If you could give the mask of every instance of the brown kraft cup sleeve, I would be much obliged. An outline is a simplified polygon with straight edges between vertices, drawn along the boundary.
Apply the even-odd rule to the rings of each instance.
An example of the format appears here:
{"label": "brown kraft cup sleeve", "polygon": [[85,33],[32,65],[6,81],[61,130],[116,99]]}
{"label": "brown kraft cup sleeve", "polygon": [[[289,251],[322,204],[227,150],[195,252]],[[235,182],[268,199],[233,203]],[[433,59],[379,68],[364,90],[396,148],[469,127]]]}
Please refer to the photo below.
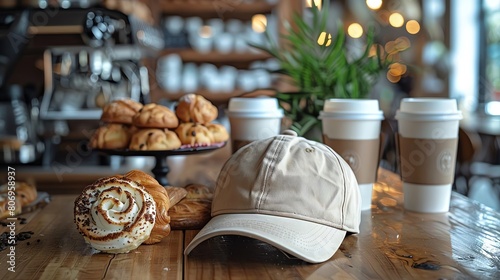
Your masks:
{"label": "brown kraft cup sleeve", "polygon": [[364,140],[331,139],[325,135],[323,135],[323,142],[330,147],[342,157],[349,165],[353,171],[359,184],[367,184],[376,182],[376,178],[379,161],[380,138]]}
{"label": "brown kraft cup sleeve", "polygon": [[399,161],[402,180],[407,183],[431,185],[441,185],[453,183],[456,159],[458,140],[457,138],[449,139],[428,139],[406,138],[398,134],[397,138],[399,153]]}

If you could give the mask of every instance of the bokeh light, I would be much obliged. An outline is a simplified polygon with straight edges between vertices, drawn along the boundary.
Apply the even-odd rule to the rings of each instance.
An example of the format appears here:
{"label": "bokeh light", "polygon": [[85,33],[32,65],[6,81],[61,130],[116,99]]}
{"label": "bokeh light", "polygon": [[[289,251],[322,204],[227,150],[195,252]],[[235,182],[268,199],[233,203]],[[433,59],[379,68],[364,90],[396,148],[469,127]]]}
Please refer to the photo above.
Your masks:
{"label": "bokeh light", "polygon": [[370,49],[369,52],[369,56],[371,57],[379,55],[383,56],[384,54],[384,50],[383,46],[382,46],[378,44],[373,44]]}
{"label": "bokeh light", "polygon": [[409,20],[406,24],[406,29],[408,33],[413,34],[417,34],[420,30],[420,24],[415,20]]}
{"label": "bokeh light", "polygon": [[306,0],[306,7],[307,7],[311,8],[313,4],[314,2],[315,6],[317,6],[320,11],[322,7],[322,0]]}
{"label": "bokeh light", "polygon": [[366,4],[368,7],[369,8],[373,10],[377,10],[381,7],[383,2],[381,1],[383,0],[366,0]]}
{"label": "bokeh light", "polygon": [[386,76],[388,80],[392,83],[396,83],[400,81],[401,77],[402,76],[395,76],[391,75],[390,71],[388,71]]}
{"label": "bokeh light", "polygon": [[407,66],[398,62],[397,62],[390,64],[389,69],[390,75],[395,76],[401,76],[405,74],[407,70]]}
{"label": "bokeh light", "polygon": [[389,22],[391,26],[398,28],[402,26],[403,26],[404,22],[404,18],[400,13],[394,12],[396,13],[392,13],[389,17]]}
{"label": "bokeh light", "polygon": [[322,46],[330,46],[332,41],[332,35],[329,33],[325,32],[321,32],[321,33],[318,37],[317,43]]}
{"label": "bokeh light", "polygon": [[411,46],[411,41],[406,37],[399,37],[394,40],[394,50],[398,52],[400,52],[409,49]]}
{"label": "bokeh light", "polygon": [[348,35],[352,37],[353,38],[360,38],[363,34],[363,27],[358,23],[353,23],[349,25],[347,31]]}
{"label": "bokeh light", "polygon": [[210,26],[206,25],[202,26],[201,26],[198,32],[200,37],[205,38],[210,38],[212,35],[212,30]]}
{"label": "bokeh light", "polygon": [[255,14],[252,18],[251,23],[252,21],[252,29],[256,32],[261,33],[265,31],[266,29],[267,23],[267,19],[265,15],[261,14]]}

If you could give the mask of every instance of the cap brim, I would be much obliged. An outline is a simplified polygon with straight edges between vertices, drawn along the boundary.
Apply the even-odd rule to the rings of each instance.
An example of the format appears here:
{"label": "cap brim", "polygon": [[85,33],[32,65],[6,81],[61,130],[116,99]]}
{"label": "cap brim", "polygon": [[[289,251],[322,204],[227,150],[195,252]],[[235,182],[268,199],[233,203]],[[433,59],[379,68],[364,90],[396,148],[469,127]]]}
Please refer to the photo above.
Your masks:
{"label": "cap brim", "polygon": [[332,257],[337,250],[344,239],[346,232],[332,227],[312,222],[284,217],[261,214],[224,214],[213,217],[194,238],[186,248],[184,254],[188,254],[198,245],[204,241],[213,237],[223,235],[239,235],[257,239],[270,244],[298,258],[311,263],[317,263],[325,261]]}

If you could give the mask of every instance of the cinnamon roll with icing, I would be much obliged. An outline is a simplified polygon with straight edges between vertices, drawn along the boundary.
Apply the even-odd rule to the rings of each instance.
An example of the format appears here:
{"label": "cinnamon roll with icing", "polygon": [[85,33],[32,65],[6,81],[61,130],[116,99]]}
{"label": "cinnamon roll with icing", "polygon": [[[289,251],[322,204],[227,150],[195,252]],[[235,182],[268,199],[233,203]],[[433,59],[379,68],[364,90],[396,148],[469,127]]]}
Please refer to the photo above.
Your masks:
{"label": "cinnamon roll with icing", "polygon": [[85,188],[75,201],[74,214],[74,220],[79,231],[87,242],[95,249],[103,252],[112,253],[126,253],[137,248],[141,244],[148,239],[155,223],[156,213],[156,205],[153,198],[142,185],[128,178],[109,177],[100,179]]}

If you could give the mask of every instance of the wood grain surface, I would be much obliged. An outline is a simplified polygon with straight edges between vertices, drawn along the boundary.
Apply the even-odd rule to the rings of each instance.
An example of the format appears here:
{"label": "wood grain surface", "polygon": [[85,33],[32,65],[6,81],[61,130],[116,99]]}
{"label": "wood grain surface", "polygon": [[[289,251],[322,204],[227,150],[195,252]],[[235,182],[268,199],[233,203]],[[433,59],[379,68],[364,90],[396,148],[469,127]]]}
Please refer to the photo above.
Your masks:
{"label": "wood grain surface", "polygon": [[23,216],[26,220],[26,224],[16,223],[16,233],[31,231],[33,234],[31,238],[23,241],[18,241],[15,252],[15,272],[7,271],[8,249],[0,252],[1,271],[0,272],[0,279],[158,279],[162,278],[175,279],[182,279],[182,270],[178,264],[182,263],[183,243],[183,231],[174,231],[159,243],[155,245],[143,245],[128,254],[108,254],[98,253],[85,243],[83,237],[79,234],[73,221],[73,203],[76,196],[72,195],[58,195],[44,208]]}
{"label": "wood grain surface", "polygon": [[450,212],[442,214],[422,214],[405,211],[402,205],[401,182],[396,174],[381,169],[379,181],[374,188],[372,209],[362,213],[361,230],[360,234],[347,236],[339,249],[330,260],[319,264],[310,264],[294,258],[263,242],[253,239],[236,236],[223,236],[210,239],[201,244],[187,256],[183,256],[183,250],[196,234],[197,230],[175,230],[160,243],[153,245],[143,245],[128,254],[102,254],[92,250],[78,233],[73,223],[73,207],[74,195],[55,195],[47,206],[25,215],[27,224],[16,223],[16,232],[33,231],[31,239],[19,241],[16,247],[16,273],[7,271],[8,250],[0,251],[0,279],[307,279],[500,279],[500,214],[459,194],[453,193]]}
{"label": "wood grain surface", "polygon": [[[347,236],[339,249],[330,260],[319,264],[310,264],[294,258],[263,242],[241,236],[225,236],[212,238],[202,243],[186,258],[184,267],[185,279],[500,279],[500,214],[482,205],[472,202],[467,198],[458,194],[453,194],[450,212],[442,214],[424,214],[405,211],[403,207],[401,182],[398,175],[382,170],[379,174],[379,182],[374,187],[372,210],[363,211],[359,234]],[[186,247],[198,231],[186,231]]]}

